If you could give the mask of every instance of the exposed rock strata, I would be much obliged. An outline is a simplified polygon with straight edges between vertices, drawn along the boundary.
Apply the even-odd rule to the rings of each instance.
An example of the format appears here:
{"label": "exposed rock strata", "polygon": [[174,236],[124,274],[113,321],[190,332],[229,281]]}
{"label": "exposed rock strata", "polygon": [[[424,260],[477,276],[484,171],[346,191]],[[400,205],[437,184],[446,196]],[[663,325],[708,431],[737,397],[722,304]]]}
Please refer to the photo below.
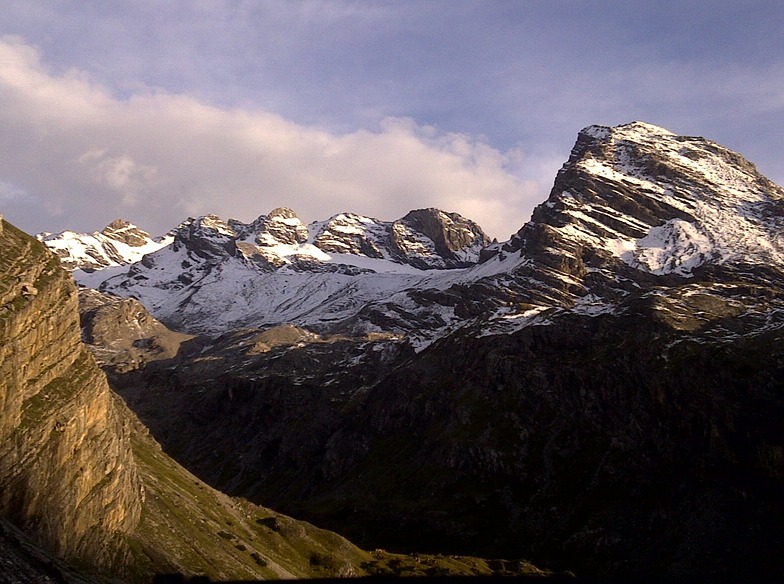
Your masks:
{"label": "exposed rock strata", "polygon": [[403,258],[412,258],[408,261],[415,262],[418,249],[411,243],[415,238],[411,232],[424,235],[434,248],[436,254],[444,259],[444,267],[454,268],[470,266],[476,262],[478,251],[490,243],[489,239],[477,224],[455,213],[448,213],[432,208],[411,211],[390,227],[390,247]]}
{"label": "exposed rock strata", "polygon": [[127,221],[121,219],[117,219],[112,222],[100,232],[107,237],[124,243],[133,247],[141,247],[147,245],[151,238],[150,234],[140,229],[136,226]]}
{"label": "exposed rock strata", "polygon": [[[80,340],[77,292],[68,274],[59,267],[56,258],[41,244],[5,223],[0,238],[0,339],[0,405],[3,413],[0,423],[0,511],[54,553],[107,566],[122,562],[123,548],[119,540],[134,529],[139,520],[142,492],[131,453],[128,427],[117,415],[104,375]],[[24,294],[25,283],[35,287],[36,295]]]}

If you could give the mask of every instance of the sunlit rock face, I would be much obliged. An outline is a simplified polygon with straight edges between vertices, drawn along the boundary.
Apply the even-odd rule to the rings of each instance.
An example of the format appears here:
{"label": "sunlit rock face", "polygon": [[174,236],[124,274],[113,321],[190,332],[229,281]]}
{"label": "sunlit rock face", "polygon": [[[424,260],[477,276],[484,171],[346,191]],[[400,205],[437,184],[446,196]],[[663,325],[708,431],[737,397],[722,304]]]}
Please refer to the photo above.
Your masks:
{"label": "sunlit rock face", "polygon": [[106,567],[122,561],[124,552],[117,535],[131,532],[139,520],[142,492],[130,450],[129,429],[117,413],[104,375],[81,342],[77,292],[69,275],[61,269],[55,256],[39,242],[3,222],[0,238],[0,409],[0,513],[30,533],[43,546],[58,555],[83,559]]}
{"label": "sunlit rock face", "polygon": [[[412,210],[400,220],[394,222],[390,229],[390,246],[394,253],[419,267],[464,268],[477,263],[480,250],[490,243],[489,239],[477,224],[455,213],[448,213],[432,208]],[[425,262],[418,258],[425,251],[430,251],[431,255],[440,260],[436,262]]]}

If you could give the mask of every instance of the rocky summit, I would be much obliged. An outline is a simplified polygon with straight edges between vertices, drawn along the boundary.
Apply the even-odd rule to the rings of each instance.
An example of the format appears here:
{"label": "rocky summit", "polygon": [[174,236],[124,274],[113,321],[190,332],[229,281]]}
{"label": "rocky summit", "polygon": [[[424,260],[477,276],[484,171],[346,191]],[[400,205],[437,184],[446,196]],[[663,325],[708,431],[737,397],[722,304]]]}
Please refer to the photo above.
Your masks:
{"label": "rocky summit", "polygon": [[49,248],[57,254],[63,267],[71,270],[78,269],[90,272],[111,267],[123,266],[140,261],[144,255],[163,247],[171,242],[171,235],[153,239],[147,232],[124,220],[117,219],[100,231],[89,234],[66,231],[55,234],[49,233],[36,234],[37,239],[46,243]]}
{"label": "rocky summit", "polygon": [[305,226],[290,209],[279,208],[249,224],[210,216],[188,219],[173,231],[172,241],[130,265],[73,273],[82,290],[82,326],[111,383],[169,453],[212,486],[335,529],[369,547],[531,559],[541,565],[594,577],[766,579],[782,576],[784,457],[784,192],[740,155],[704,138],[681,136],[653,125],[638,122],[616,127],[591,126],[582,130],[548,197],[507,242],[490,242],[475,223],[456,214],[433,209],[415,210],[392,223],[347,213]]}

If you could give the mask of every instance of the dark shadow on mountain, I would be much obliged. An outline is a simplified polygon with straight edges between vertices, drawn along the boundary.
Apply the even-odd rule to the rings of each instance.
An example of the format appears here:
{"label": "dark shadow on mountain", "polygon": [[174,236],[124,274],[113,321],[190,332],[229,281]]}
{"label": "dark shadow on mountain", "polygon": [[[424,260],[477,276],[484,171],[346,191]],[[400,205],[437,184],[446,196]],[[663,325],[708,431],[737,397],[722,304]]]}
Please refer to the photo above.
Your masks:
{"label": "dark shadow on mountain", "polygon": [[148,363],[136,371],[112,377],[112,383],[173,457],[217,488],[338,531],[368,548],[528,558],[541,565],[595,576],[648,574],[676,578],[698,575],[758,578],[782,571],[783,476],[780,458],[784,439],[779,422],[784,414],[784,340],[781,328],[744,337],[740,333],[761,324],[729,310],[732,301],[708,295],[667,304],[646,297],[628,304],[626,315],[565,315],[547,327],[530,327],[513,334],[478,337],[456,333],[417,355],[403,352],[396,358],[346,369],[345,358],[382,352],[354,340],[276,347],[251,359],[228,341],[207,350],[199,339],[184,343],[178,358]]}

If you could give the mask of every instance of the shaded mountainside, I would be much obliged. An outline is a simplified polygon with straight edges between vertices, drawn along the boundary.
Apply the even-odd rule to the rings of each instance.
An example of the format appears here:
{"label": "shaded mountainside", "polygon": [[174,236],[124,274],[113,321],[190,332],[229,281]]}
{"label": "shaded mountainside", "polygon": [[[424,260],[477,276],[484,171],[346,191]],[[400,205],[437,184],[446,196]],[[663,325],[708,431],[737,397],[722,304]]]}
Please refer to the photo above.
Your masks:
{"label": "shaded mountainside", "polygon": [[134,424],[133,451],[146,492],[146,500],[140,524],[128,540],[132,551],[128,579],[139,582],[149,582],[155,573],[177,573],[207,576],[214,580],[250,580],[324,578],[376,575],[442,576],[451,575],[524,575],[541,576],[550,574],[524,561],[495,561],[469,557],[390,553],[383,550],[364,551],[337,534],[237,498],[231,498],[213,489],[186,471],[165,454],[138,421]]}
{"label": "shaded mountainside", "polygon": [[[54,582],[149,582],[155,574],[177,572],[220,580],[300,578],[373,575],[546,574],[526,562],[493,562],[471,557],[410,555],[363,551],[339,535],[214,490],[171,459],[117,395],[111,392],[92,354],[80,340],[79,298],[72,280],[42,243],[0,220],[0,407],[0,580],[11,583]],[[195,341],[192,336],[169,331],[136,302],[82,291],[81,306],[86,317],[83,332],[88,341],[103,344],[96,357],[111,371],[123,372],[178,355],[182,346]],[[279,342],[275,335],[265,335],[254,345],[259,352]]]}
{"label": "shaded mountainside", "polygon": [[[304,506],[348,524],[359,517],[400,546],[414,533],[460,550],[522,554],[558,566],[567,561],[577,573],[628,575],[644,573],[672,576],[758,576],[781,573],[781,534],[784,438],[779,422],[783,413],[784,359],[781,329],[724,343],[712,341],[711,331],[691,335],[653,318],[648,307],[624,316],[565,315],[548,326],[532,326],[507,336],[457,336],[441,342],[376,385],[359,410],[331,436],[314,477],[326,476],[326,484]],[[430,494],[412,514],[409,501],[420,491]],[[399,530],[380,529],[391,517]],[[397,481],[389,484],[390,466]],[[297,507],[295,491],[289,506]]]}
{"label": "shaded mountainside", "polygon": [[81,573],[62,559],[43,549],[21,530],[6,520],[0,520],[0,577],[5,584],[37,584],[57,582],[57,583],[82,584],[94,583],[95,579],[86,574]]}
{"label": "shaded mountainside", "polygon": [[[215,362],[232,354],[208,351],[186,368],[163,360],[119,379],[117,388],[169,449],[209,483],[344,532],[365,545],[392,549],[534,558],[541,564],[593,575],[764,576],[781,572],[781,534],[784,438],[779,422],[784,411],[784,362],[782,329],[768,330],[738,317],[722,298],[704,293],[665,303],[654,297],[631,303],[625,315],[583,315],[553,310],[548,324],[533,324],[508,335],[455,334],[417,355],[401,354],[367,369],[333,366],[330,359],[353,348],[352,344],[280,345],[243,362],[217,367]],[[706,323],[706,307],[715,318]]]}
{"label": "shaded mountainside", "polygon": [[[784,192],[739,155],[705,139],[679,136],[649,124],[636,123],[616,128],[593,126],[582,131],[548,198],[509,242],[485,246],[476,265],[413,281],[407,290],[357,302],[352,316],[333,329],[314,328],[306,316],[185,342],[176,356],[151,359],[124,372],[112,368],[113,384],[166,448],[203,479],[234,494],[310,518],[372,546],[533,558],[541,563],[596,576],[771,578],[784,576],[781,491],[784,486],[784,437],[780,422],[784,409]],[[437,332],[420,344],[418,327]],[[376,330],[350,325],[358,320],[374,323]],[[343,287],[344,305],[355,301]],[[308,294],[295,286],[288,294]]]}

